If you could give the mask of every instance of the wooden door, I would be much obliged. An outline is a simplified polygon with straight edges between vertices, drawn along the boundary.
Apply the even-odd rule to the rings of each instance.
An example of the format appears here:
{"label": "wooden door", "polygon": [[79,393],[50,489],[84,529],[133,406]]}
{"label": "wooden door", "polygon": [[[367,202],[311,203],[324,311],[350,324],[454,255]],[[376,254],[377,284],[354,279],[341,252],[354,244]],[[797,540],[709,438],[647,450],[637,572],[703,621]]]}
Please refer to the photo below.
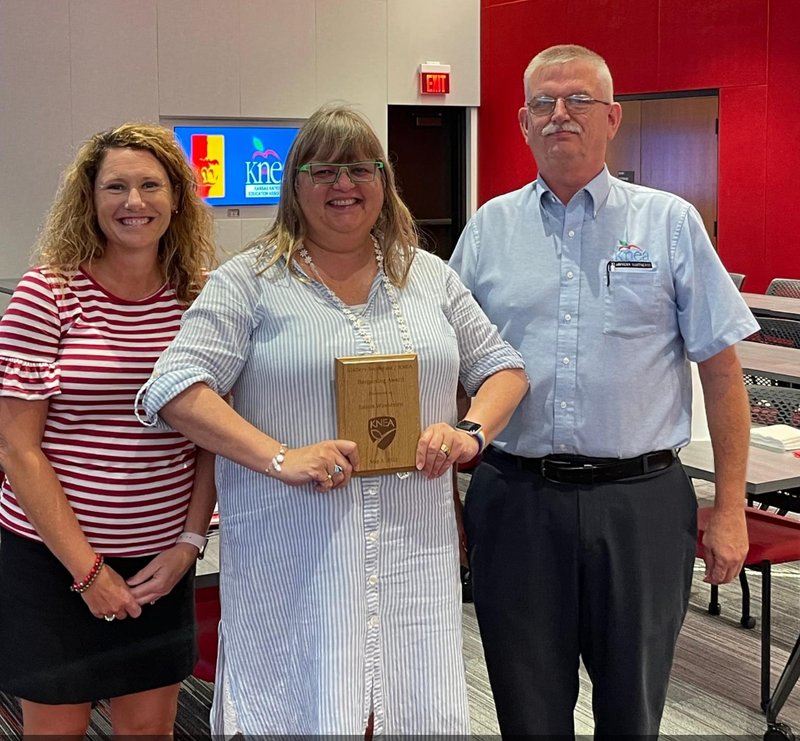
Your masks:
{"label": "wooden door", "polygon": [[717,193],[717,140],[718,96],[696,96],[641,100],[622,100],[623,121],[616,137],[609,145],[607,160],[612,175],[634,172],[633,181],[645,185],[674,193],[691,202],[699,211],[712,242],[716,247]]}

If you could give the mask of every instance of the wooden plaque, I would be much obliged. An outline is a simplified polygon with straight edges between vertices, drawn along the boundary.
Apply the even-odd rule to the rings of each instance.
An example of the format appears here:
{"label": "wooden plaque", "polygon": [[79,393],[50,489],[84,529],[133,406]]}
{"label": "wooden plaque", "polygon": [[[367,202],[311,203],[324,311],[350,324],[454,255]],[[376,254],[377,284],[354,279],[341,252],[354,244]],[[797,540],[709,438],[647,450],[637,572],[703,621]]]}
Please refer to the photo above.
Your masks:
{"label": "wooden plaque", "polygon": [[417,354],[370,355],[336,358],[335,373],[336,383],[337,437],[357,442],[360,461],[358,476],[415,470],[416,450],[420,434],[420,410]]}

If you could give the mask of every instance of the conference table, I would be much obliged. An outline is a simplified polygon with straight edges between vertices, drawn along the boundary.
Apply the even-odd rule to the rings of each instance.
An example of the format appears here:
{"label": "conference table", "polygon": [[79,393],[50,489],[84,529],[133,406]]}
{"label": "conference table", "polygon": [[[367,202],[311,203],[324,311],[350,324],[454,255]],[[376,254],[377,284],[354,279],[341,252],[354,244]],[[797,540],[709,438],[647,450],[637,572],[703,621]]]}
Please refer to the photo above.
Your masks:
{"label": "conference table", "polygon": [[736,344],[736,351],[745,374],[770,378],[794,385],[800,385],[800,349],[743,340]]}
{"label": "conference table", "polygon": [[[746,493],[755,496],[800,487],[800,459],[791,452],[779,452],[761,448],[751,445],[749,449],[746,486]],[[714,482],[714,465],[711,445],[711,441],[699,440],[692,442],[680,451],[679,456],[685,470],[690,477]]]}
{"label": "conference table", "polygon": [[774,318],[800,320],[800,299],[788,297],[749,293],[742,293],[742,296],[754,315]]}

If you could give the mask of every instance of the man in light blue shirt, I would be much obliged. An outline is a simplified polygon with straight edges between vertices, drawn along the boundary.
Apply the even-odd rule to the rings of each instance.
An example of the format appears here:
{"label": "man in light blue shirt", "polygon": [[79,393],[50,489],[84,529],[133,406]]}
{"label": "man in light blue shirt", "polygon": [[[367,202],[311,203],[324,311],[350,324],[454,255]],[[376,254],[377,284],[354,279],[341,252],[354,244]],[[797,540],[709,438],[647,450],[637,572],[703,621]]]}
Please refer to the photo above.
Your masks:
{"label": "man in light blue shirt", "polygon": [[612,77],[603,59],[585,48],[571,45],[548,48],[534,58],[524,74],[526,104],[519,110],[519,123],[540,172],[534,183],[486,203],[466,226],[451,262],[502,335],[523,354],[532,388],[476,469],[467,495],[465,517],[476,607],[502,734],[574,735],[573,711],[578,692],[578,664],[581,657],[592,680],[595,736],[658,735],[676,639],[687,608],[695,550],[697,499],[674,451],[689,443],[691,407],[690,360],[698,363],[715,457],[716,500],[705,538],[706,582],[725,583],[738,575],[748,548],[743,508],[750,411],[734,344],[759,328],[713,249],[696,209],[677,196],[613,179],[604,164],[607,144],[619,127],[622,109],[613,100]]}

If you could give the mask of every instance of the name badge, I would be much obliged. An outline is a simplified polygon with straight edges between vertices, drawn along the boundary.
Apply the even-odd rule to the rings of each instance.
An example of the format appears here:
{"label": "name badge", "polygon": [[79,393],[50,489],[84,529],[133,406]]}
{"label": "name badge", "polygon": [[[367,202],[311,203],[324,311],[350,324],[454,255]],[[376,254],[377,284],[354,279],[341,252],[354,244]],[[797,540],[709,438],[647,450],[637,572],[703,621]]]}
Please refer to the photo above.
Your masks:
{"label": "name badge", "polygon": [[621,269],[653,269],[653,264],[649,261],[610,261],[608,264],[608,270],[613,271]]}
{"label": "name badge", "polygon": [[610,286],[611,273],[618,271],[653,270],[653,263],[650,261],[612,261],[607,262],[606,269],[606,285]]}

